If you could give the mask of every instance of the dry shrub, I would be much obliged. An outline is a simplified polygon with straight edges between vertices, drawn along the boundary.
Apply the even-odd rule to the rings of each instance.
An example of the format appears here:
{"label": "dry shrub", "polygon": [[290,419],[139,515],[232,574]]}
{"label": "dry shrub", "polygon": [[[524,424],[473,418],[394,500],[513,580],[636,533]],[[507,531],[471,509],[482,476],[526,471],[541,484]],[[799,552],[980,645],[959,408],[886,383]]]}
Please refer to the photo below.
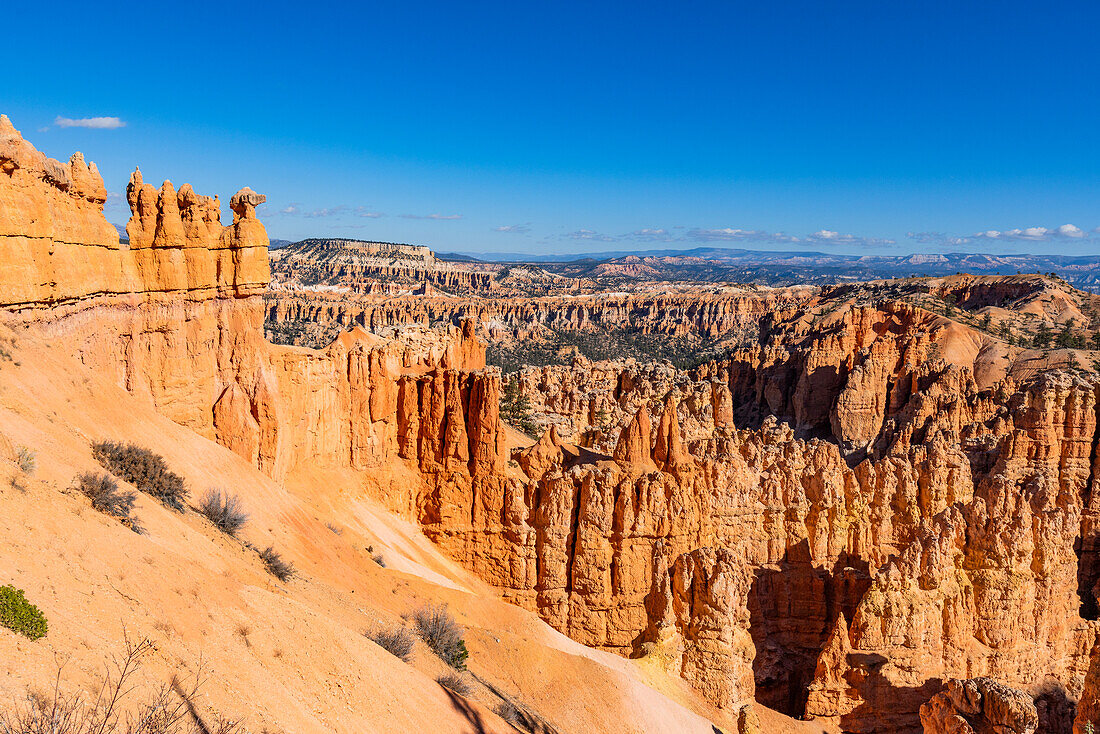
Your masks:
{"label": "dry shrub", "polygon": [[415,614],[414,621],[418,635],[444,662],[459,671],[465,670],[468,651],[464,642],[464,630],[457,623],[445,607],[432,605],[422,608]]}
{"label": "dry shrub", "polygon": [[281,556],[272,546],[268,546],[267,548],[259,552],[260,557],[269,573],[270,573],[281,581],[285,582],[292,578],[296,572],[293,566],[290,562],[284,560]]}
{"label": "dry shrub", "polygon": [[209,490],[202,499],[199,506],[199,511],[216,527],[224,533],[232,537],[236,537],[238,533],[248,520],[248,515],[244,512],[239,497],[220,490]]}
{"label": "dry shrub", "polygon": [[381,629],[369,634],[370,639],[396,657],[405,662],[410,662],[414,645],[414,638],[407,628],[398,627],[389,630]]}
{"label": "dry shrub", "polygon": [[471,691],[471,687],[464,677],[457,673],[448,673],[437,678],[437,683],[449,690],[457,694],[464,696],[468,696]]}
{"label": "dry shrub", "polygon": [[75,482],[76,488],[91,500],[93,508],[106,514],[121,518],[129,518],[137,496],[132,492],[120,491],[117,481],[108,474],[98,474],[91,472],[86,472],[77,476]]}
{"label": "dry shrub", "polygon": [[147,638],[136,644],[127,639],[125,654],[110,666],[94,697],[88,699],[81,693],[66,695],[61,692],[61,669],[57,673],[53,690],[46,694],[28,694],[24,704],[0,714],[0,734],[106,734],[110,733],[141,734],[246,734],[241,722],[214,716],[211,722],[205,721],[192,702],[201,684],[201,670],[186,688],[175,676],[170,686],[163,686],[136,705],[128,705],[125,699],[134,691],[136,683],[133,679],[144,655],[155,648]]}
{"label": "dry shrub", "polygon": [[183,511],[188,492],[181,477],[168,469],[163,457],[139,446],[111,441],[93,443],[93,457],[105,468],[113,474],[125,480],[140,490],[158,499],[167,506],[177,511]]}
{"label": "dry shrub", "polygon": [[24,446],[20,446],[16,453],[16,462],[19,468],[22,473],[29,476],[33,474],[37,465],[36,452]]}

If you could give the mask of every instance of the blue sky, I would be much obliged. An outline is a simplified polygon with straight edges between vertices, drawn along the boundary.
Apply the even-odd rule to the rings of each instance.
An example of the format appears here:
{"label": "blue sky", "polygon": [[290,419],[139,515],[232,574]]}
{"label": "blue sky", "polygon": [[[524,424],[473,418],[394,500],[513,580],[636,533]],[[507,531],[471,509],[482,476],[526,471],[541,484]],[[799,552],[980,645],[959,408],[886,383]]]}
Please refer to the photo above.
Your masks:
{"label": "blue sky", "polygon": [[[697,245],[886,254],[950,251],[1100,253],[1100,2],[820,2],[764,3],[269,3],[253,6],[206,4],[19,3],[5,10],[5,34],[0,107],[37,147],[60,159],[79,149],[98,164],[110,191],[121,192],[135,163],[154,184],[167,177],[223,199],[245,184],[269,196],[260,214],[273,238],[336,236],[425,243],[440,251],[576,252]],[[124,224],[129,212],[116,196],[107,208],[110,220]]]}

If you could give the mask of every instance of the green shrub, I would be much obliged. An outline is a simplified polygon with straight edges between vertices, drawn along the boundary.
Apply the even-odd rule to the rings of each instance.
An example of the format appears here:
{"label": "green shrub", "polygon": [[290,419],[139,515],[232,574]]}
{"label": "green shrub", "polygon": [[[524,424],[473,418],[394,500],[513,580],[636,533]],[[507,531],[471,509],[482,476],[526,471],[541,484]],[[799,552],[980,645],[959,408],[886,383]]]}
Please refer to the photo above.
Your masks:
{"label": "green shrub", "polygon": [[169,508],[179,511],[184,510],[187,491],[182,478],[168,469],[163,457],[139,446],[111,441],[93,443],[93,457],[110,472],[127,481],[140,490],[158,499]]}
{"label": "green shrub", "polygon": [[538,428],[532,419],[532,413],[528,397],[522,393],[518,377],[506,381],[500,399],[499,410],[501,419],[517,428],[526,434],[533,437],[538,434]]}
{"label": "green shrub", "polygon": [[457,670],[465,670],[467,658],[469,654],[463,639],[464,631],[445,608],[441,606],[429,606],[423,608],[416,613],[414,621],[418,634],[434,653],[446,663]]}
{"label": "green shrub", "polygon": [[25,598],[23,591],[12,586],[0,586],[0,624],[35,641],[46,635],[48,627],[47,621],[42,612]]}

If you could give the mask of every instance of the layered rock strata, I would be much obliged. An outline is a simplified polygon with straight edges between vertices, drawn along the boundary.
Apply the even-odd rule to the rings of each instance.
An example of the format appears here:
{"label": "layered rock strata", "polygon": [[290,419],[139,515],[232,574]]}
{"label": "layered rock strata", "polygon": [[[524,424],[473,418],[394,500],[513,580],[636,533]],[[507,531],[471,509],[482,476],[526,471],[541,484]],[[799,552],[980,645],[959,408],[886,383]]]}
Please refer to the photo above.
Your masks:
{"label": "layered rock strata", "polygon": [[[960,716],[972,726],[996,707],[941,694],[945,680],[990,677],[1033,698],[1039,727],[1061,732],[1080,696],[1079,729],[1094,707],[1098,525],[1097,378],[1082,373],[1020,371],[1020,352],[990,337],[905,303],[823,306],[815,301],[736,301],[737,295],[602,298],[596,303],[470,304],[466,310],[384,310],[361,321],[381,334],[352,329],[322,351],[268,345],[263,338],[266,233],[254,214],[263,197],[245,189],[230,200],[235,222],[221,227],[218,201],[166,183],[156,190],[135,173],[128,191],[131,244],[124,248],[102,215],[103,183],[78,155],[66,166],[38,154],[2,119],[0,128],[0,275],[4,321],[61,345],[177,421],[219,441],[275,477],[306,461],[343,468],[405,470],[416,480],[379,496],[412,518],[457,560],[579,642],[656,661],[687,679],[718,705],[742,711],[750,698],[794,714],[823,718],[853,732],[919,732],[922,704],[941,722]],[[618,323],[667,334],[729,329],[751,317],[761,323],[756,343],[687,373],[653,366],[584,364],[518,376],[524,393],[543,395],[537,410],[557,415],[540,441],[509,456],[498,410],[501,384],[475,335],[477,324],[515,312],[517,328],[543,318],[581,328]],[[386,316],[425,323],[471,317],[445,334],[419,329],[385,332]],[[984,702],[1004,698],[975,682]]]}
{"label": "layered rock strata", "polygon": [[[654,386],[636,387],[636,368],[601,365],[569,368],[590,375],[600,372],[598,397],[620,423],[590,447],[572,445],[557,424],[534,456],[518,457],[524,479],[474,481],[470,493],[489,512],[426,530],[458,558],[576,640],[629,655],[656,654],[724,706],[749,696],[790,713],[831,719],[847,731],[918,731],[920,706],[938,692],[944,679],[986,674],[1035,696],[1050,722],[1063,721],[1083,686],[1096,625],[1080,614],[1097,575],[1087,554],[1078,563],[1078,548],[1091,549],[1098,381],[1067,373],[1048,373],[1016,383],[1009,363],[978,380],[993,345],[906,305],[845,308],[824,325],[805,316],[778,323],[774,340],[694,371],[693,380],[654,372]],[[588,404],[563,408],[559,396],[546,401],[571,418],[591,412]]]}
{"label": "layered rock strata", "polygon": [[729,289],[729,292],[684,294],[622,293],[494,299],[478,297],[459,299],[442,296],[376,299],[352,298],[322,293],[305,294],[277,292],[268,297],[268,324],[281,325],[300,323],[327,324],[341,330],[358,326],[371,330],[393,325],[455,323],[472,317],[492,339],[507,336],[520,339],[535,335],[542,327],[562,331],[597,331],[601,329],[623,329],[639,334],[659,334],[671,336],[698,335],[715,338],[749,326],[755,330],[756,323],[767,313],[794,308],[813,296],[811,289],[778,289],[759,292],[746,289]]}
{"label": "layered rock strata", "polygon": [[[67,166],[45,157],[19,136],[5,116],[0,118],[0,296],[4,318],[76,353],[89,368],[106,374],[174,420],[226,446],[276,478],[300,463],[361,469],[422,457],[402,444],[411,424],[417,425],[416,440],[424,456],[465,457],[495,467],[499,374],[485,368],[485,354],[470,324],[435,332],[417,327],[381,336],[358,330],[344,334],[323,351],[272,346],[263,339],[263,293],[269,281],[266,232],[255,213],[266,197],[245,187],[230,199],[233,224],[222,226],[219,198],[199,195],[187,183],[176,190],[168,180],[155,189],[135,170],[125,193],[132,212],[125,245],[101,212],[107,195],[99,174],[76,153]],[[394,508],[413,515],[420,485],[413,483],[398,497],[387,497]]]}
{"label": "layered rock strata", "polygon": [[424,283],[459,292],[486,291],[493,287],[492,273],[480,272],[449,262],[438,260],[429,247],[339,239],[309,239],[288,246],[273,253],[272,258],[275,278],[279,282],[307,286],[336,286],[357,293],[371,293],[380,282],[413,285]]}

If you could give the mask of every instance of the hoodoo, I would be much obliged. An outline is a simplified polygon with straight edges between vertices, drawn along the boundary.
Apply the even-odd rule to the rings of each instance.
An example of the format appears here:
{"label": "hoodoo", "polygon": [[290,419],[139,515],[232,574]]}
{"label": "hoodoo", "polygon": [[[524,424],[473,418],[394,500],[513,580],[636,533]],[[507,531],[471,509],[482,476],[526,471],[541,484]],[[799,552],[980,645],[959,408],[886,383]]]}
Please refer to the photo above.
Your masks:
{"label": "hoodoo", "polygon": [[[226,609],[273,606],[306,629],[315,615],[355,638],[315,651],[340,681],[363,674],[347,666],[374,627],[437,599],[523,627],[527,639],[487,629],[463,648],[478,682],[471,707],[527,697],[522,718],[485,713],[489,731],[524,722],[525,731],[618,731],[624,709],[640,717],[643,731],[1050,732],[1083,732],[1097,710],[1099,379],[1078,345],[1054,351],[1021,343],[1012,330],[1094,312],[1097,299],[1061,284],[1028,277],[919,279],[835,288],[768,289],[703,285],[610,292],[580,280],[536,298],[491,294],[519,277],[442,263],[426,248],[342,240],[306,240],[272,255],[257,210],[267,199],[246,187],[229,198],[232,223],[223,225],[220,199],[166,181],[157,189],[135,168],[124,195],[131,212],[124,243],[102,214],[107,191],[97,169],[78,153],[65,165],[40,153],[0,116],[0,299],[2,326],[0,453],[15,458],[17,442],[40,442],[52,467],[33,493],[51,508],[45,537],[73,544],[94,530],[68,508],[87,491],[72,489],[107,441],[154,442],[180,463],[189,451],[212,463],[182,470],[190,483],[247,486],[268,534],[277,526],[309,575],[300,608],[290,608],[245,573],[253,543],[203,536],[195,514],[210,516],[207,502],[156,510],[150,534],[124,538],[129,552],[168,577],[179,564],[145,543],[197,543],[213,555],[194,562],[224,575]],[[578,710],[534,684],[545,662],[556,685],[581,670],[560,660],[577,655],[601,696],[625,686],[620,713]],[[337,706],[309,683],[284,695],[304,706],[290,722],[319,732]],[[177,663],[210,630],[180,615],[178,635],[164,634]],[[276,663],[242,663],[219,654],[217,661],[267,686]],[[48,609],[67,609],[40,576],[22,575]],[[401,577],[382,593],[367,590],[385,563],[384,548]],[[125,596],[142,609],[168,603],[148,587]],[[31,475],[26,459],[5,458],[14,488]],[[672,343],[696,350],[696,360],[662,360]],[[625,357],[598,358],[612,338],[634,351]],[[14,544],[1,559],[20,568],[31,558]],[[176,594],[211,594],[206,575]],[[114,416],[109,422],[79,417],[94,406]],[[256,655],[246,622],[238,622],[248,655]],[[116,566],[96,569],[113,591]],[[61,635],[54,652],[72,650],[77,640]],[[434,284],[440,291],[406,289],[404,281]],[[346,726],[386,718],[354,713]],[[4,491],[8,513],[23,500]],[[264,721],[280,698],[264,699]],[[382,292],[364,283],[390,279]]]}

